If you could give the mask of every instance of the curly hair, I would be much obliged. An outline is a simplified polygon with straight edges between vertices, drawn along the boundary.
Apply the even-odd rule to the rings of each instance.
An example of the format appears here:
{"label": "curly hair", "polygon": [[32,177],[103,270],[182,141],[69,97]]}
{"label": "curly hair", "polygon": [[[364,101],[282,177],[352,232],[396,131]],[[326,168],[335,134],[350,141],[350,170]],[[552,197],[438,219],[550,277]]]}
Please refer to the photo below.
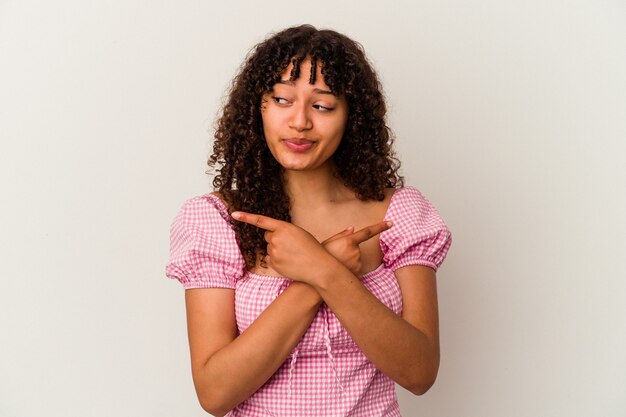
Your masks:
{"label": "curly hair", "polygon": [[[255,213],[290,222],[290,200],[284,188],[283,169],[271,154],[264,138],[261,112],[262,96],[272,90],[289,64],[294,64],[289,79],[296,80],[299,76],[301,62],[308,58],[312,63],[310,83],[315,83],[316,69],[319,64],[324,81],[335,95],[345,97],[348,107],[348,118],[342,139],[333,156],[338,178],[362,200],[384,200],[385,188],[394,188],[403,185],[403,179],[398,173],[400,164],[392,149],[393,138],[386,122],[386,105],[378,77],[365,56],[362,46],[344,35],[331,30],[319,30],[310,25],[301,25],[278,32],[257,45],[251,50],[232,84],[220,117],[217,122],[213,152],[207,163],[215,172],[213,186],[226,202],[230,211],[242,211]],[[267,244],[264,239],[264,231],[246,223],[233,222],[237,239],[248,269],[256,264],[258,253],[263,257],[267,254]]]}

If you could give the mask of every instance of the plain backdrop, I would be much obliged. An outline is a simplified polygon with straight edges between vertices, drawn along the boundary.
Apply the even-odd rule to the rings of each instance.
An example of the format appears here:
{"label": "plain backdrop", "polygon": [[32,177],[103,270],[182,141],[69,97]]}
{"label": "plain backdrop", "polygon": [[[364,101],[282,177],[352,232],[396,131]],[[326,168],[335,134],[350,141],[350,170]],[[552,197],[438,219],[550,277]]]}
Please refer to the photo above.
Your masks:
{"label": "plain backdrop", "polygon": [[382,79],[407,183],[416,186],[435,204],[453,232],[453,246],[439,274],[442,360],[438,382],[425,396],[417,397],[397,388],[404,416],[457,417],[626,416],[626,276],[624,267],[626,196],[626,5],[623,1],[579,0],[385,1],[250,2],[238,1],[0,1],[0,246],[2,277],[0,292],[0,417],[61,416],[202,416],[191,382],[182,286],[163,275],[169,252],[169,224],[185,199],[212,191],[205,164],[210,149],[213,123],[231,80],[249,49],[272,32],[303,22],[337,30],[361,42]]}

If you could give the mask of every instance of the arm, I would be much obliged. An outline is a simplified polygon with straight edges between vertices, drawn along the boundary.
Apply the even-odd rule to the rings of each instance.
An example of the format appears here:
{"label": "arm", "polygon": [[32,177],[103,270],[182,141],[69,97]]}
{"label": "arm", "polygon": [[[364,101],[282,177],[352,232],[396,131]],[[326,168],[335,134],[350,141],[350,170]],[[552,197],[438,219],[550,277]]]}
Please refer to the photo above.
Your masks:
{"label": "arm", "polygon": [[365,286],[349,271],[337,264],[329,272],[322,275],[312,284],[363,352],[376,367],[400,385],[417,395],[425,393],[433,384],[437,375],[439,364],[438,308],[437,303],[435,270],[422,266],[408,266],[395,271],[402,292],[403,302],[403,316],[399,317],[369,292]]}
{"label": "arm", "polygon": [[[234,212],[232,217],[267,230],[269,262],[274,269],[294,280],[309,284],[318,292],[363,352],[374,365],[396,382],[417,395],[425,393],[436,380],[439,363],[438,321],[435,270],[424,266],[406,266],[395,271],[402,292],[404,308],[403,316],[399,317],[368,291],[357,276],[336,259],[308,233],[297,226],[260,215],[240,212]],[[371,231],[366,228],[346,238],[354,239],[353,244],[371,237]]]}
{"label": "arm", "polygon": [[[234,310],[234,290],[218,288],[186,290],[186,299],[188,330],[194,383],[200,403],[205,410],[218,416],[222,415],[250,396],[274,374],[297,344],[312,322],[323,300],[311,286],[301,282],[294,282],[276,298],[242,334],[238,336]],[[389,224],[381,223],[367,227],[353,235],[353,229],[347,229],[326,240],[321,245],[326,248],[325,254],[330,254],[339,262],[357,273],[360,269],[360,255],[357,244],[389,228]],[[358,241],[353,240],[354,236],[362,236]]]}
{"label": "arm", "polygon": [[206,411],[220,417],[254,393],[259,388],[274,374],[297,344],[310,325],[321,303],[321,299],[315,290],[306,284],[294,282],[268,306],[268,308],[238,337],[234,311],[234,290],[218,288],[185,290],[187,318],[193,380],[200,403]]}

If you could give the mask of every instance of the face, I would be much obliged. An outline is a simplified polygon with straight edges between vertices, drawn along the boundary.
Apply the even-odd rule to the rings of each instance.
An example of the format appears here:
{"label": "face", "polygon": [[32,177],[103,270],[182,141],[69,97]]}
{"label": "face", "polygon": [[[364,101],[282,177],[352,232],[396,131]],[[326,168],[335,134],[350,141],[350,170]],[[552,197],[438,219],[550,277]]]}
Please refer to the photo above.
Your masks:
{"label": "face", "polygon": [[316,84],[309,84],[312,62],[308,59],[301,63],[299,78],[293,81],[288,80],[293,65],[288,66],[281,76],[282,81],[276,84],[271,92],[264,94],[262,101],[262,117],[264,134],[269,148],[274,157],[285,169],[301,171],[332,167],[331,158],[341,141],[345,128],[348,113],[347,104],[344,98],[333,95],[324,81],[319,64],[317,68]]}

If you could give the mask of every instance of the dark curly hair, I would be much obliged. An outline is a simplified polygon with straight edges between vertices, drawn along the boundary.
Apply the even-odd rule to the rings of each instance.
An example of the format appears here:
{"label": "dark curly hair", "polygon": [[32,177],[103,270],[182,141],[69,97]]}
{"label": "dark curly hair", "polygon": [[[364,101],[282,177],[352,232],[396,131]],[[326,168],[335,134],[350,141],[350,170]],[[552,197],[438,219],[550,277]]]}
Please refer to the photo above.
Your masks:
{"label": "dark curly hair", "polygon": [[[302,60],[310,58],[313,66],[309,83],[315,83],[316,66],[320,66],[324,81],[335,95],[345,97],[348,107],[348,117],[342,140],[333,157],[338,178],[362,200],[384,200],[385,188],[403,186],[403,178],[398,174],[399,162],[395,157],[392,148],[393,137],[386,123],[386,106],[380,83],[360,44],[341,34],[331,30],[319,30],[309,24],[286,29],[271,36],[252,49],[234,80],[221,115],[217,122],[213,152],[207,164],[216,171],[213,183],[216,192],[220,193],[231,211],[247,211],[290,222],[290,200],[284,188],[283,169],[271,154],[264,138],[261,111],[262,96],[272,90],[289,64],[293,63],[290,80],[298,79]],[[264,231],[246,223],[233,222],[240,248],[249,269],[256,264],[257,254],[266,255],[267,244],[264,240]]]}

